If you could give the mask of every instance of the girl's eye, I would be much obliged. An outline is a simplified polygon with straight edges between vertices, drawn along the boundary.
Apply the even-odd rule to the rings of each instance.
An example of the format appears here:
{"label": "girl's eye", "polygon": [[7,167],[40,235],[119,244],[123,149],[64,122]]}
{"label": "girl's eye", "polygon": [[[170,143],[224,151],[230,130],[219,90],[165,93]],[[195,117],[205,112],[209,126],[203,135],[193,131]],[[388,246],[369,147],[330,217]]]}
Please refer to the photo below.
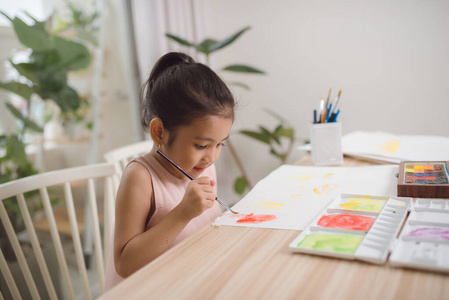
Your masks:
{"label": "girl's eye", "polygon": [[226,145],[223,143],[219,143],[219,145],[218,143],[216,147],[219,148],[217,147],[222,147]]}
{"label": "girl's eye", "polygon": [[195,144],[195,147],[200,150],[204,149],[208,146],[206,145],[201,145]]}

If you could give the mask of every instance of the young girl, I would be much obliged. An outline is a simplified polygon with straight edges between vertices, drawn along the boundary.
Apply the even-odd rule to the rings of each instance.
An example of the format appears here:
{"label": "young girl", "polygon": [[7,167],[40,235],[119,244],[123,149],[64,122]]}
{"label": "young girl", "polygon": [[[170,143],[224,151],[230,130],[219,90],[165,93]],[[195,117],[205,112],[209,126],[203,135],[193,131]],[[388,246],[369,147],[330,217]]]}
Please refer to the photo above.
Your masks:
{"label": "young girl", "polygon": [[[115,229],[113,247],[108,262],[105,289],[109,289],[184,239],[211,222],[222,213],[216,198],[216,176],[214,163],[218,157],[233,124],[235,103],[232,94],[220,78],[208,67],[195,61],[190,57],[181,53],[167,53],[156,62],[142,93],[144,106],[142,116],[142,124],[151,136],[154,145],[150,152],[132,160],[124,170],[116,198]],[[156,153],[158,149],[195,179],[190,180],[161,156]]]}

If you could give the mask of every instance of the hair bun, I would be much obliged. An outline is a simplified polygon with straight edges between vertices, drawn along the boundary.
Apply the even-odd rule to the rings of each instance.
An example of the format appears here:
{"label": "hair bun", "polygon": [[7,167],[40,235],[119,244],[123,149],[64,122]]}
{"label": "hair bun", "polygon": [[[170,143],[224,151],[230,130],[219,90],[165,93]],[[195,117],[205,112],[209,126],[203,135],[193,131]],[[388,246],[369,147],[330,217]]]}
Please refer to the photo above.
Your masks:
{"label": "hair bun", "polygon": [[172,66],[186,64],[195,63],[195,61],[189,56],[183,53],[177,52],[170,52],[161,57],[156,63],[151,74],[150,73],[150,78],[153,82],[154,83],[161,74],[165,71],[172,67]]}

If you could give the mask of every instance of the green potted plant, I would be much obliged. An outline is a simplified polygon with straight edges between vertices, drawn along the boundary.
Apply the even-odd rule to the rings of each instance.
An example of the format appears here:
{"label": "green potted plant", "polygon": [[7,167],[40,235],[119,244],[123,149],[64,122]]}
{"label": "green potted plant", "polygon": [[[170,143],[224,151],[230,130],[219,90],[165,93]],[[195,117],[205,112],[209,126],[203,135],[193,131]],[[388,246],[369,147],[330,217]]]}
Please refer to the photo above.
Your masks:
{"label": "green potted plant", "polygon": [[[285,163],[292,148],[294,140],[294,128],[287,123],[282,117],[271,111],[267,110],[269,114],[277,119],[279,123],[272,131],[261,125],[259,126],[258,130],[241,130],[240,133],[250,138],[252,138],[269,146],[270,150],[270,154],[279,159],[281,163]],[[208,38],[199,43],[190,42],[178,36],[167,33],[167,37],[184,46],[191,47],[197,51],[205,55],[207,65],[209,65],[210,55],[215,52],[228,46],[251,28],[249,26],[242,29],[225,39],[219,40]],[[234,184],[234,191],[238,194],[243,194],[247,188],[251,189],[252,185],[249,179],[245,168],[233,146],[229,137],[227,144],[234,159],[242,175],[235,179]],[[247,73],[248,74],[265,74],[265,72],[251,66],[244,64],[232,64],[222,68],[218,71]],[[227,82],[230,84],[239,86],[245,89],[250,90],[249,86],[241,82]],[[288,145],[285,148],[283,140],[287,140]]]}
{"label": "green potted plant", "polygon": [[51,32],[51,18],[41,22],[29,16],[34,22],[34,24],[28,25],[21,19],[17,17],[11,18],[4,13],[0,11],[11,23],[19,41],[28,49],[28,53],[26,61],[22,62],[16,62],[9,60],[10,65],[18,72],[19,76],[17,80],[6,82],[0,82],[0,88],[4,89],[17,95],[26,100],[28,109],[31,108],[30,101],[33,94],[38,95],[41,100],[48,101],[53,101],[59,108],[62,114],[67,114],[75,111],[79,109],[81,105],[81,100],[76,90],[69,86],[68,81],[68,74],[73,71],[82,69],[88,66],[90,62],[90,54],[87,48],[83,44],[67,39],[58,36]]}

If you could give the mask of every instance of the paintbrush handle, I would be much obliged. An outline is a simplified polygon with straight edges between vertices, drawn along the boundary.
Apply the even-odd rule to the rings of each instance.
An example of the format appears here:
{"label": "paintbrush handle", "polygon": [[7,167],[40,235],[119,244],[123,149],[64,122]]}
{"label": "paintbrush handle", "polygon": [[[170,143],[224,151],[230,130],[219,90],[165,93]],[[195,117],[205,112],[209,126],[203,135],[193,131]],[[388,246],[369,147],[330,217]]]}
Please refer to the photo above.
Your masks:
{"label": "paintbrush handle", "polygon": [[193,180],[195,179],[191,176],[185,171],[169,158],[159,150],[156,151],[156,152],[166,159],[169,162],[176,168],[180,171],[187,177],[191,180]]}
{"label": "paintbrush handle", "polygon": [[[163,157],[171,164],[181,172],[187,177],[191,180],[193,180],[195,179],[191,176],[174,162],[159,150],[156,151],[156,152]],[[228,210],[233,213],[235,214],[238,212],[233,211],[229,206],[217,197],[216,196],[215,200]]]}

